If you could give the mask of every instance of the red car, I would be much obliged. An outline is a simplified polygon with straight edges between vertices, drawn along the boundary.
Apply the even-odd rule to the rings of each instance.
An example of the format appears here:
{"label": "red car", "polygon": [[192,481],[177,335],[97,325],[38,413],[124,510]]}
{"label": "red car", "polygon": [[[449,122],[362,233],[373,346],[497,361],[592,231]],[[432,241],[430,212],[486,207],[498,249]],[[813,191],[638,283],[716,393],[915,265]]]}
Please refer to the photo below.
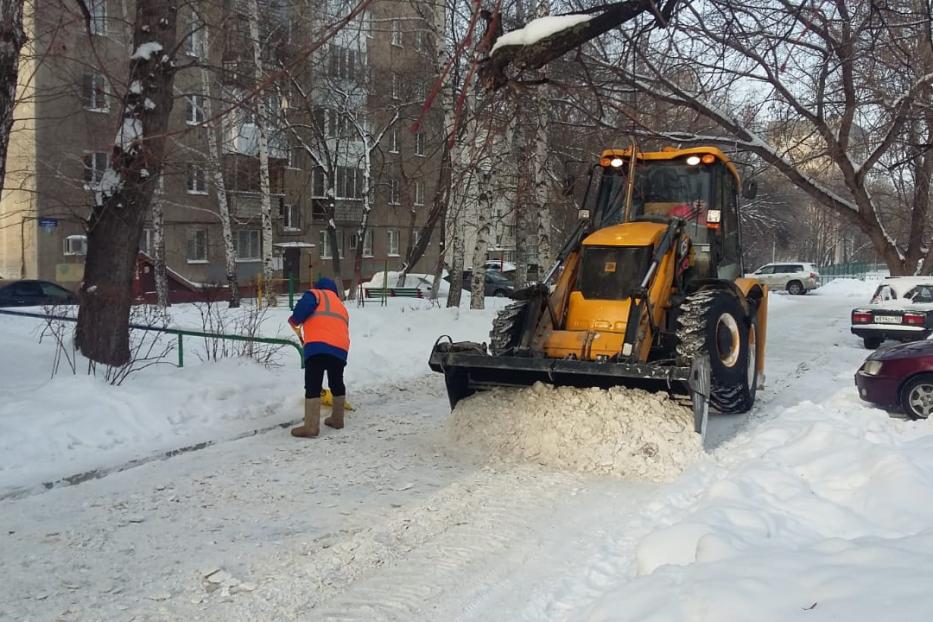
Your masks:
{"label": "red car", "polygon": [[891,410],[902,409],[912,419],[925,419],[933,415],[933,339],[902,344],[873,352],[865,361],[855,375],[855,380],[861,399]]}

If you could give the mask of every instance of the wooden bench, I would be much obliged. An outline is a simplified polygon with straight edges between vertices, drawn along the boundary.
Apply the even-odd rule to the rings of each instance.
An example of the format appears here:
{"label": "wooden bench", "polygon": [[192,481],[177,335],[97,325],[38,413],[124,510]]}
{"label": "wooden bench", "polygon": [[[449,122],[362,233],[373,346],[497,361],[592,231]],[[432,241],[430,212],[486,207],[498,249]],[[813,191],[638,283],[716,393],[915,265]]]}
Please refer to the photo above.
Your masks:
{"label": "wooden bench", "polygon": [[390,297],[397,297],[420,298],[424,297],[423,293],[419,288],[363,288],[367,298],[380,299],[385,296]]}

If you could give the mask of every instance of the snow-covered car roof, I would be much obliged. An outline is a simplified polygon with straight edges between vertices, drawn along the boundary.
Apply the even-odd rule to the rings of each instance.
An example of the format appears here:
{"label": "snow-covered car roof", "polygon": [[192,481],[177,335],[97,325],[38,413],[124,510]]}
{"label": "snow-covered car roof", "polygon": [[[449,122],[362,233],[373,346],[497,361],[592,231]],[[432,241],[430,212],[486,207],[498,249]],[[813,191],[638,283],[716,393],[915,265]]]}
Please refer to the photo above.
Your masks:
{"label": "snow-covered car roof", "polygon": [[[885,309],[903,309],[910,308],[926,310],[933,310],[933,277],[897,277],[888,278],[881,282],[872,297],[870,307]],[[912,294],[917,287],[924,287],[927,291],[923,292],[925,300],[917,301],[907,298],[908,294]],[[882,299],[885,287],[889,289],[895,294],[896,298]]]}
{"label": "snow-covered car roof", "polygon": [[916,277],[887,277],[879,284],[879,288],[886,285],[890,287],[896,294],[898,298],[902,298],[910,291],[918,285],[926,285],[933,286],[933,277],[926,276]]}

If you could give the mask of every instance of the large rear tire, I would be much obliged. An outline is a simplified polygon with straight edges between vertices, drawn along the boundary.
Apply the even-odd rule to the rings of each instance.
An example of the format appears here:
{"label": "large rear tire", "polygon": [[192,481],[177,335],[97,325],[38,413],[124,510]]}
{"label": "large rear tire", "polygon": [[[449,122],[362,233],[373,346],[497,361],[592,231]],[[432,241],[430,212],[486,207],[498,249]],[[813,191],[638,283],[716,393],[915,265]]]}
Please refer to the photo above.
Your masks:
{"label": "large rear tire", "polygon": [[757,381],[757,353],[758,326],[754,316],[748,317],[739,299],[730,291],[717,289],[706,289],[690,294],[682,305],[678,321],[677,339],[677,354],[681,364],[687,364],[696,358],[706,358],[710,364],[711,388],[710,403],[719,413],[744,413],[751,409],[755,401]]}
{"label": "large rear tire", "polygon": [[529,301],[524,300],[509,304],[499,312],[493,322],[493,326],[490,335],[490,351],[492,355],[497,356],[511,354],[521,341],[521,334],[528,312]]}

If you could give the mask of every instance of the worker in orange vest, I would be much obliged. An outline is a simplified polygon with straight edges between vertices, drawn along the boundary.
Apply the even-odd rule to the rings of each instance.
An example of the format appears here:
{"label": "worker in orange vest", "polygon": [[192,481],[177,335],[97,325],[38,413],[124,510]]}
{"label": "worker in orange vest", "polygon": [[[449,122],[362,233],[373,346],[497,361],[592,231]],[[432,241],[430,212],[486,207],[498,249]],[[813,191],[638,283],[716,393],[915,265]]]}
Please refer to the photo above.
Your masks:
{"label": "worker in orange vest", "polygon": [[324,277],[315,282],[312,288],[303,294],[288,320],[293,329],[299,329],[304,346],[305,366],[305,406],[304,425],[290,430],[293,436],[303,438],[317,437],[320,431],[321,396],[324,376],[326,372],[329,387],[333,396],[332,415],[324,420],[325,425],[337,429],[343,429],[346,391],[343,376],[350,344],[349,333],[349,318],[347,310],[339,298],[337,284],[331,279]]}

